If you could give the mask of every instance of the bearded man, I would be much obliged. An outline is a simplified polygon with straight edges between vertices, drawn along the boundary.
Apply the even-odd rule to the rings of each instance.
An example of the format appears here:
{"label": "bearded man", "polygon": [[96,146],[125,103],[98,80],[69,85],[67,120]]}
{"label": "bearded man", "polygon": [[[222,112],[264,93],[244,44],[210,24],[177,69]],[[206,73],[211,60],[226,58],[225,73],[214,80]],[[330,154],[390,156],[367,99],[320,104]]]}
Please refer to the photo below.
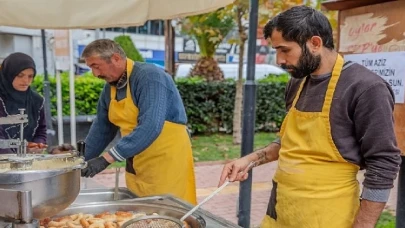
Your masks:
{"label": "bearded man", "polygon": [[[263,220],[261,227],[304,228],[373,228],[385,206],[398,171],[401,159],[394,132],[393,112],[394,106],[394,94],[389,85],[379,76],[362,66],[349,61],[345,62],[343,58],[334,48],[332,29],[328,20],[321,12],[306,6],[297,6],[283,12],[268,22],[264,29],[264,36],[277,51],[277,62],[293,76],[287,85],[285,97],[287,114],[280,129],[280,138],[266,147],[225,165],[220,180],[220,185],[228,178],[232,181],[244,181],[247,177],[248,166],[252,161],[259,165],[278,160],[278,166],[273,179],[273,185],[266,215]],[[361,168],[366,170],[362,193],[356,177]]]}

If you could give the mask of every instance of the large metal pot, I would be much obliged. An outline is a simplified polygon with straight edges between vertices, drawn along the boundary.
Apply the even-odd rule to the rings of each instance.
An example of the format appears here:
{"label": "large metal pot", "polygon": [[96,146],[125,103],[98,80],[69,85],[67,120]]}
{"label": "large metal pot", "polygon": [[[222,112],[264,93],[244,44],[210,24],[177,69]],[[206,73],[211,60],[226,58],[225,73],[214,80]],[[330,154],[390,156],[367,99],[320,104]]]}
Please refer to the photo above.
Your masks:
{"label": "large metal pot", "polygon": [[46,159],[61,159],[66,162],[71,162],[75,165],[58,169],[34,170],[12,170],[4,173],[0,173],[0,194],[2,189],[26,191],[31,191],[32,198],[33,216],[34,218],[39,219],[52,216],[67,208],[76,198],[80,190],[80,170],[85,167],[86,163],[82,162],[80,164],[73,162],[80,157],[68,157],[62,158],[56,157],[54,158],[50,157]]}

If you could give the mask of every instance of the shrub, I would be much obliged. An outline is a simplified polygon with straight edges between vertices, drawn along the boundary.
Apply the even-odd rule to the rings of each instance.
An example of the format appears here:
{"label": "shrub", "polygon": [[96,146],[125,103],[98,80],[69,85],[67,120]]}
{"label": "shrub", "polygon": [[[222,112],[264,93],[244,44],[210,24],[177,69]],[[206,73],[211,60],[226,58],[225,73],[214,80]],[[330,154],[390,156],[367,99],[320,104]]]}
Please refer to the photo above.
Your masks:
{"label": "shrub", "polygon": [[[235,95],[235,81],[229,80],[218,82],[207,82],[197,76],[190,78],[183,78],[176,80],[177,87],[182,97],[186,110],[189,126],[194,134],[205,134],[221,132],[231,132],[232,130],[234,99]],[[261,131],[278,131],[285,114],[284,90],[288,80],[288,76],[270,76],[258,81],[256,103],[256,130]],[[76,110],[76,115],[95,115],[98,99],[105,82],[88,74],[75,78]],[[67,74],[62,74],[63,115],[69,115],[70,111],[69,106],[69,80]],[[51,109],[52,115],[56,115],[56,81],[52,76],[50,80],[51,94]],[[37,76],[32,85],[42,94],[43,84],[43,77]]]}
{"label": "shrub", "polygon": [[[101,92],[105,83],[106,82],[95,77],[90,73],[87,73],[82,76],[75,77],[75,85],[76,115],[95,115],[97,107],[98,99]],[[68,73],[62,73],[61,76],[62,91],[62,95],[63,115],[70,115],[70,108],[69,101],[70,103],[69,90],[69,78]],[[52,116],[57,116],[57,106],[56,81],[55,77],[49,77],[50,85],[51,109]],[[41,75],[37,75],[33,82],[33,88],[43,95],[43,78]]]}
{"label": "shrub", "polygon": [[129,58],[135,61],[141,62],[145,62],[144,58],[142,56],[137,49],[130,36],[126,35],[122,35],[115,37],[114,40],[116,42],[122,47],[126,54],[128,58]]}

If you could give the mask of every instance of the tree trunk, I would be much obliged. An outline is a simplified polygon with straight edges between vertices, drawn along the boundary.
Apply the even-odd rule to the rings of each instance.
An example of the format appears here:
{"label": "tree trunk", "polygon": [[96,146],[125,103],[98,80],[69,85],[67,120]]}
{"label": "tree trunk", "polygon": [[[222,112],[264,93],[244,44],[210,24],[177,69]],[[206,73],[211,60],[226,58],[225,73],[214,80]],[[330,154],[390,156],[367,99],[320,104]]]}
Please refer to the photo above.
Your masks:
{"label": "tree trunk", "polygon": [[236,90],[234,106],[233,121],[233,144],[237,145],[241,144],[242,138],[242,123],[243,101],[243,72],[244,60],[245,42],[247,39],[246,31],[242,23],[242,19],[243,13],[242,9],[238,7],[237,11],[238,19],[237,17],[239,35],[240,39],[239,50],[239,58],[238,75],[238,79],[236,85]]}
{"label": "tree trunk", "polygon": [[236,84],[236,90],[234,106],[233,121],[233,144],[237,145],[241,144],[242,138],[241,129],[242,131],[242,121],[243,101],[243,82],[242,80],[238,80]]}
{"label": "tree trunk", "polygon": [[222,70],[220,68],[216,60],[211,57],[201,57],[196,63],[190,73],[189,76],[200,76],[205,78],[208,82],[213,81],[221,81],[224,79],[224,75]]}

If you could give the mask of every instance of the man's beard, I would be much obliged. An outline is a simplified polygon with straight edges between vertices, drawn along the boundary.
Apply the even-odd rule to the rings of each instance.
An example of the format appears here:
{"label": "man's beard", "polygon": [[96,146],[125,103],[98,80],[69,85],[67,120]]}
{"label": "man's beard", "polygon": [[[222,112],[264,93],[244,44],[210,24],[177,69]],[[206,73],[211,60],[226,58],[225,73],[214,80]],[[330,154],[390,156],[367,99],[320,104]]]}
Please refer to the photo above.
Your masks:
{"label": "man's beard", "polygon": [[321,56],[319,55],[314,55],[308,51],[305,44],[302,48],[302,50],[303,50],[298,62],[297,66],[291,65],[282,64],[281,67],[286,70],[291,70],[290,73],[292,77],[300,79],[305,77],[309,75],[318,69],[320,65],[321,61]]}

